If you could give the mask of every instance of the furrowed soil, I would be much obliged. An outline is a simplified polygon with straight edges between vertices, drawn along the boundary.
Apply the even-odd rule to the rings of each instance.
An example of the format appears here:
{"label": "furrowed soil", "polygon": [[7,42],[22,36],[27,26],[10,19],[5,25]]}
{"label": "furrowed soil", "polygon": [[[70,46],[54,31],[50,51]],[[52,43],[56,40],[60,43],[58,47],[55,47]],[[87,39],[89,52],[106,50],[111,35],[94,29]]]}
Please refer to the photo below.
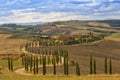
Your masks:
{"label": "furrowed soil", "polygon": [[[69,46],[65,46],[59,47],[67,50],[68,50],[69,54],[69,59],[73,61],[78,61],[81,69],[81,74],[85,75],[88,74],[89,74],[89,56],[92,54],[96,60],[97,68],[97,74],[104,74],[104,64],[105,56],[109,57],[108,58],[108,69],[109,67],[109,60],[111,57],[112,61],[112,65],[113,73],[120,73],[120,68],[119,70],[120,66],[120,39],[114,38],[115,39],[111,38],[105,38],[104,40],[98,41],[95,42],[82,45],[75,45]],[[74,74],[75,76],[75,66],[70,66],[69,69],[70,74],[72,75]],[[58,74],[60,73],[64,74],[63,73],[62,69],[64,68],[58,67]],[[57,47],[52,48],[54,47],[42,47],[44,50],[44,48],[47,49],[54,49]],[[48,73],[50,70],[53,68],[48,68]]]}

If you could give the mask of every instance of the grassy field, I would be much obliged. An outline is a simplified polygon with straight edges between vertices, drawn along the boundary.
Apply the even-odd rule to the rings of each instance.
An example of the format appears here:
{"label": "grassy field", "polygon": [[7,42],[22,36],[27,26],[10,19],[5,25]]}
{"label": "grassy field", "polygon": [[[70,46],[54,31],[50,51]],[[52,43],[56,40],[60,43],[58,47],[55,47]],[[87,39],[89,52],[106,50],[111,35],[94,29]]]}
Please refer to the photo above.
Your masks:
{"label": "grassy field", "polygon": [[[1,66],[5,69],[9,68],[8,67],[8,61],[6,60],[0,60],[0,66]],[[13,61],[13,63],[14,69],[16,67],[20,67],[21,65],[21,61],[19,60],[15,60],[17,61]]]}
{"label": "grassy field", "polygon": [[120,33],[115,33],[117,34],[113,34],[109,37],[114,38],[120,38]]}
{"label": "grassy field", "polygon": [[12,72],[6,72],[8,73],[4,73],[0,74],[0,79],[3,80],[9,80],[7,79],[12,80],[119,80],[120,79],[120,75],[93,75],[89,76],[91,75],[85,76],[64,76],[60,75],[62,76],[58,75],[60,76],[56,75],[57,76],[49,75],[44,75],[46,76],[41,75],[37,75],[25,76],[16,74]]}

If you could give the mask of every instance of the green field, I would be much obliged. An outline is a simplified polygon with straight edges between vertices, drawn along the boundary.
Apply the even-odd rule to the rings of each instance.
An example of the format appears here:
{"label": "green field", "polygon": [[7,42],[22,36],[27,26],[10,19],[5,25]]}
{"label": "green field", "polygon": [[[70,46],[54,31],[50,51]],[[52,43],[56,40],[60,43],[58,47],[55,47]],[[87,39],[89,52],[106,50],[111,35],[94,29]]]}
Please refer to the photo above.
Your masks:
{"label": "green field", "polygon": [[109,37],[114,38],[120,38],[120,33],[115,33],[117,34],[113,34]]}
{"label": "green field", "polygon": [[[0,66],[6,69],[7,69],[8,65],[8,61],[6,60],[0,60]],[[21,61],[13,61],[13,63],[14,69],[16,67],[20,67],[21,65]]]}

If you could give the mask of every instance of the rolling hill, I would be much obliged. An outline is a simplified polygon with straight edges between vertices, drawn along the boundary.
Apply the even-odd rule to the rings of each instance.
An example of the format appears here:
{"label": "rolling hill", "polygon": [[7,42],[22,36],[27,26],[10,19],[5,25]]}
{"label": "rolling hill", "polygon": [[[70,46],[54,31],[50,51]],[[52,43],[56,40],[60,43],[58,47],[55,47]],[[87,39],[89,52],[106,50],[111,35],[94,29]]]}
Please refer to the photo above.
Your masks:
{"label": "rolling hill", "polygon": [[75,35],[85,35],[89,33],[90,32],[91,32],[97,35],[97,34],[108,35],[112,33],[119,33],[120,31],[120,20],[104,20],[88,21],[82,21],[76,20],[73,20],[69,21],[60,21],[48,23],[43,23],[37,24],[40,22],[32,23],[35,25],[27,25],[31,23],[26,24],[28,23],[24,24],[6,24],[0,25],[0,33],[6,33],[4,32],[11,33],[22,33],[22,36],[25,32],[25,34],[28,33],[28,34],[31,33],[29,34],[34,33],[45,34],[53,36],[58,35],[70,35],[68,36]]}
{"label": "rolling hill", "polygon": [[37,26],[33,27],[32,31],[33,30],[37,32],[38,31],[42,34],[58,35],[62,34],[69,35],[78,35],[85,34],[89,32],[92,32],[98,34],[109,33],[113,33],[120,32],[119,29],[120,29],[120,25],[119,24],[120,20],[115,20],[114,22],[114,20],[98,21],[82,21],[75,20],[71,21],[61,21],[49,23],[47,23],[40,25],[35,25]]}

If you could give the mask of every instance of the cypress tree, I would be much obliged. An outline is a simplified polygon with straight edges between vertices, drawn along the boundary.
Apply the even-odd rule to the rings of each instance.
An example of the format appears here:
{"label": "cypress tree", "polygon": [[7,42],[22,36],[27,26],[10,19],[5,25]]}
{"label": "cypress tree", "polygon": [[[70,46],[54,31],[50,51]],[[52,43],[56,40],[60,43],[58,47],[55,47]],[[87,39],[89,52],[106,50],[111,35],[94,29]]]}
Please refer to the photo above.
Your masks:
{"label": "cypress tree", "polygon": [[94,57],[94,74],[96,74],[96,61]]}
{"label": "cypress tree", "polygon": [[25,54],[24,59],[25,65],[24,63],[25,70],[26,72],[26,56]]}
{"label": "cypress tree", "polygon": [[106,71],[104,71],[106,75],[107,73],[107,57],[105,57],[105,61],[104,68],[105,66],[104,70]]}
{"label": "cypress tree", "polygon": [[11,56],[10,59],[10,70],[13,71],[13,60]]}
{"label": "cypress tree", "polygon": [[38,57],[36,57],[36,72],[38,75]]}
{"label": "cypress tree", "polygon": [[80,76],[80,70],[78,62],[76,62],[76,75],[79,76]]}
{"label": "cypress tree", "polygon": [[24,68],[26,72],[26,56],[24,56]]}
{"label": "cypress tree", "polygon": [[66,56],[64,54],[64,75],[66,75]]}
{"label": "cypress tree", "polygon": [[66,51],[64,54],[64,74],[67,75],[69,74],[68,67],[68,53]]}
{"label": "cypress tree", "polygon": [[48,60],[47,59],[48,62],[48,66],[50,63],[50,53],[47,58]]}
{"label": "cypress tree", "polygon": [[36,64],[35,60],[36,60],[34,55],[34,64],[33,68],[34,72],[33,70],[34,74],[36,74]]}
{"label": "cypress tree", "polygon": [[25,66],[25,71],[28,71],[28,58],[25,54],[24,59],[24,63],[25,61],[24,68]]}
{"label": "cypress tree", "polygon": [[32,72],[33,61],[32,56],[31,54],[30,61],[30,71]]}
{"label": "cypress tree", "polygon": [[70,74],[69,73],[68,66],[68,51],[66,54],[66,75]]}
{"label": "cypress tree", "polygon": [[59,60],[60,59],[59,61],[61,65],[62,63],[62,54],[60,50]]}
{"label": "cypress tree", "polygon": [[53,71],[54,69],[53,74],[56,75],[56,61],[54,56],[53,58]]}
{"label": "cypress tree", "polygon": [[110,57],[109,64],[109,74],[112,74],[112,61]]}
{"label": "cypress tree", "polygon": [[93,70],[92,67],[93,67],[92,64],[93,66],[92,59],[92,55],[90,55],[90,74],[93,74]]}
{"label": "cypress tree", "polygon": [[47,74],[46,73],[46,56],[43,56],[43,75]]}
{"label": "cypress tree", "polygon": [[24,65],[24,56],[22,56],[22,65]]}
{"label": "cypress tree", "polygon": [[28,66],[29,68],[28,63],[28,56],[26,56],[26,71],[28,71]]}
{"label": "cypress tree", "polygon": [[39,57],[40,66],[42,63],[41,54]]}
{"label": "cypress tree", "polygon": [[8,68],[10,71],[10,56],[8,56]]}

